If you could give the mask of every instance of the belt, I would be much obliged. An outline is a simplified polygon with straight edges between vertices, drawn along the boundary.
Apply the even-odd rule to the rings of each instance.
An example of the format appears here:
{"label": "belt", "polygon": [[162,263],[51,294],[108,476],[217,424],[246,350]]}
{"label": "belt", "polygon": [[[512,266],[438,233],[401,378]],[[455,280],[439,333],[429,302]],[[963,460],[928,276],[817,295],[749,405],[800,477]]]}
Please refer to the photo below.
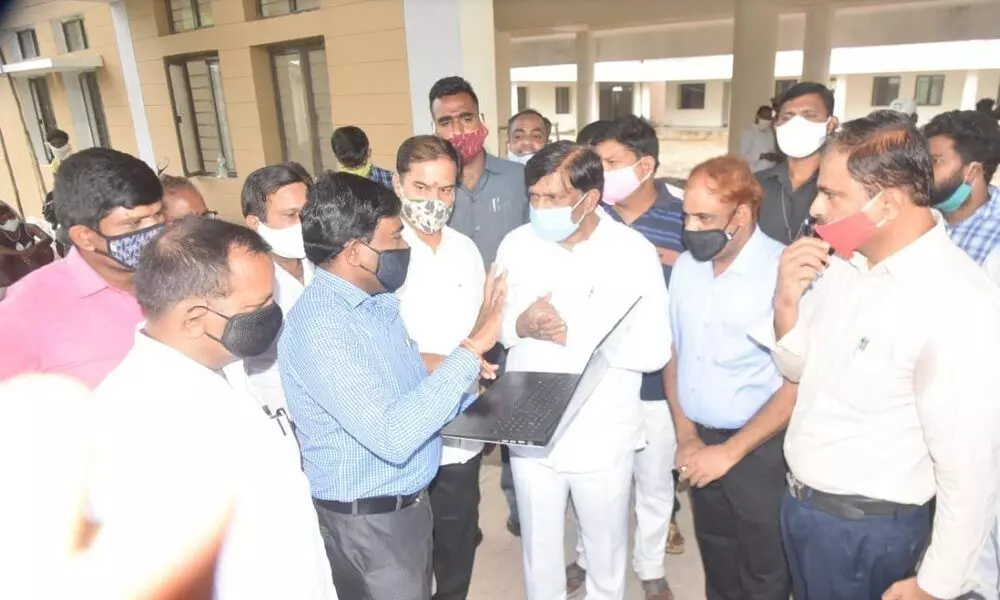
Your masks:
{"label": "belt", "polygon": [[792,497],[799,501],[812,506],[821,511],[836,517],[851,520],[859,520],[871,516],[900,516],[913,513],[927,506],[927,504],[919,505],[904,504],[856,495],[843,495],[827,493],[807,486],[796,479],[792,474],[788,472],[787,477],[789,492]]}
{"label": "belt", "polygon": [[413,494],[406,495],[365,498],[350,502],[331,501],[313,498],[316,505],[331,511],[342,514],[350,514],[369,515],[396,512],[406,508],[420,501],[425,493],[425,489]]}

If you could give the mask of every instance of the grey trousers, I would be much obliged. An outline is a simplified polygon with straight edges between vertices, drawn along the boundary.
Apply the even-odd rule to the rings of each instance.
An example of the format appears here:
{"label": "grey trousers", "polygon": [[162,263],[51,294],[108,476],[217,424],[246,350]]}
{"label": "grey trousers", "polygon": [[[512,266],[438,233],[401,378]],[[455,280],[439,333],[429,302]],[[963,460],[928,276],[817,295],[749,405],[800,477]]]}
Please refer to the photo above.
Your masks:
{"label": "grey trousers", "polygon": [[432,581],[432,539],[433,523],[431,505],[425,493],[414,504],[397,512],[372,515],[353,515],[334,512],[316,503],[319,523],[338,596],[343,600],[430,600]]}

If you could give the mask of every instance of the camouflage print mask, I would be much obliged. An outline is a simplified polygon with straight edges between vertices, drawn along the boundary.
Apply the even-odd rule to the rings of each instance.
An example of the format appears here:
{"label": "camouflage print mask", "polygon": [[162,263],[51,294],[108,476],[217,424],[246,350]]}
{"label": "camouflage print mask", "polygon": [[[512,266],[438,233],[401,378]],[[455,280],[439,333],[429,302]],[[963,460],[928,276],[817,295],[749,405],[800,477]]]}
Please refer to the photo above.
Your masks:
{"label": "camouflage print mask", "polygon": [[409,199],[403,198],[402,205],[403,216],[409,224],[426,234],[434,234],[440,231],[447,223],[453,212],[454,204],[450,204],[434,199]]}

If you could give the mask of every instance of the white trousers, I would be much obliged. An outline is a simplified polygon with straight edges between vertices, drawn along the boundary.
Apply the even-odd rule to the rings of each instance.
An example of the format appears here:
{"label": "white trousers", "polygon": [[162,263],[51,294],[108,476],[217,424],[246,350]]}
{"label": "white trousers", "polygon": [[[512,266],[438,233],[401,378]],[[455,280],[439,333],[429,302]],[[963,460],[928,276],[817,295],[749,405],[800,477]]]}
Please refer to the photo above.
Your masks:
{"label": "white trousers", "polygon": [[[637,520],[633,552],[633,569],[641,580],[653,580],[665,577],[664,561],[666,543],[675,500],[673,470],[677,444],[673,421],[666,401],[643,401],[644,430],[647,446],[636,453],[634,468],[636,516]],[[579,536],[576,547],[578,566],[588,570],[588,558]]]}
{"label": "white trousers", "polygon": [[567,502],[571,495],[579,523],[582,541],[590,561],[587,576],[587,600],[620,600],[624,597],[627,554],[629,491],[635,453],[627,452],[608,470],[583,473],[570,473],[557,471],[535,459],[511,455],[511,465],[516,492],[522,537],[522,554],[527,600],[566,600],[564,537]]}

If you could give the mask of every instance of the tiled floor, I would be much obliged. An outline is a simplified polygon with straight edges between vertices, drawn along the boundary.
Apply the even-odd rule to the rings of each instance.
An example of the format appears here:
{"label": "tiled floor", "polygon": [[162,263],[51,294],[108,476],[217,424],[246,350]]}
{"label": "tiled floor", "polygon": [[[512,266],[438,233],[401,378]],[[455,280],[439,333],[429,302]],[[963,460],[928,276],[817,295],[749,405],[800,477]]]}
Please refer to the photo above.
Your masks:
{"label": "tiled floor", "polygon": [[[494,453],[483,466],[481,478],[482,500],[480,510],[480,525],[485,538],[478,550],[472,586],[469,596],[470,600],[512,600],[524,598],[520,542],[506,531],[507,506],[499,487],[500,468],[495,459],[498,453]],[[668,556],[666,560],[667,576],[677,600],[704,600],[704,580],[693,532],[688,496],[685,492],[681,497],[682,509],[678,516],[680,527],[687,541],[685,554],[678,556]],[[631,600],[643,600],[643,595],[638,580],[630,571],[626,599]],[[573,557],[573,534],[569,533],[566,540],[566,554],[567,560]]]}

